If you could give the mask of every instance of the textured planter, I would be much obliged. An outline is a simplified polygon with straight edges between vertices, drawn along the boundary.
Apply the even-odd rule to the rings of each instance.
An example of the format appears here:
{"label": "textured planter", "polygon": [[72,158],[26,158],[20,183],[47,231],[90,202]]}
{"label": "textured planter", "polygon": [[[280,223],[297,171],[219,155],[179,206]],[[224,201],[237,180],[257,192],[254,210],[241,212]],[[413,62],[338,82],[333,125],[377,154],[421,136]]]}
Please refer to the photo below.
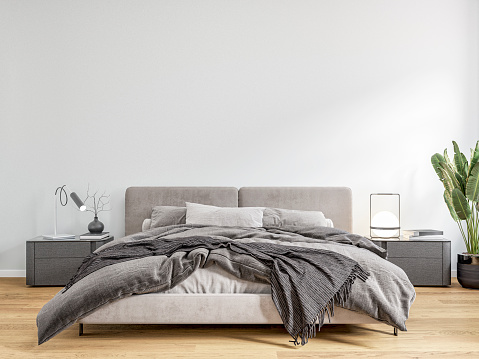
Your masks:
{"label": "textured planter", "polygon": [[462,287],[466,288],[479,289],[479,256],[475,255],[462,254],[458,254],[457,269],[457,278]]}

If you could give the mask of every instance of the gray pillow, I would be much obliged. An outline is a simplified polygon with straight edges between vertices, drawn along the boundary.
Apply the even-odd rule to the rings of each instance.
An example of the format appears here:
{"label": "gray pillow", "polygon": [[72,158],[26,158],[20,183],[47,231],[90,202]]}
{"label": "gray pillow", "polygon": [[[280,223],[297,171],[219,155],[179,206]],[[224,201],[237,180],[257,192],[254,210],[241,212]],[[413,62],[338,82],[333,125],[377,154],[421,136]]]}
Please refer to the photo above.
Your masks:
{"label": "gray pillow", "polygon": [[162,227],[171,225],[184,224],[186,223],[186,207],[166,206],[155,206],[152,211],[150,228]]}
{"label": "gray pillow", "polygon": [[273,208],[265,208],[263,215],[263,226],[267,227],[272,226],[280,227],[288,225],[309,227],[310,226],[317,226],[330,227],[331,225],[325,217],[323,213],[319,211],[304,211]]}

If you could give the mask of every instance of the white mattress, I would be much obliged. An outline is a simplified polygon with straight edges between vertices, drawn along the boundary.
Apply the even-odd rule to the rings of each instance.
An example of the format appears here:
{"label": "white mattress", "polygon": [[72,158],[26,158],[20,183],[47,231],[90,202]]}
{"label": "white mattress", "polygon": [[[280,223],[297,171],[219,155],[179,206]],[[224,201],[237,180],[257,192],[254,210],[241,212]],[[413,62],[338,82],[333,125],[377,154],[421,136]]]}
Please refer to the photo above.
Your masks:
{"label": "white mattress", "polygon": [[214,265],[207,268],[199,268],[195,271],[187,278],[177,286],[170,290],[165,292],[167,294],[242,294],[246,293],[251,294],[271,294],[271,288],[270,283],[266,284],[248,281],[240,279],[225,271],[216,265]]}

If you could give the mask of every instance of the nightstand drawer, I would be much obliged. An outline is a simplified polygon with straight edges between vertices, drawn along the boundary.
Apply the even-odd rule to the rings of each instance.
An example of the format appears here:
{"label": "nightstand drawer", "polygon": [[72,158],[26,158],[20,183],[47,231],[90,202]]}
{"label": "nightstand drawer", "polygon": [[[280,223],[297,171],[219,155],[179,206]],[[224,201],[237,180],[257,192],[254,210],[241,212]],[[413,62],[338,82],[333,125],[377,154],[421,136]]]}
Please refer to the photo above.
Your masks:
{"label": "nightstand drawer", "polygon": [[110,236],[100,240],[79,240],[78,237],[74,240],[47,240],[41,237],[37,237],[26,242],[26,284],[34,286],[48,285],[55,286],[64,286],[76,272],[85,257],[89,256],[92,252],[107,243],[113,240],[114,236]]}
{"label": "nightstand drawer", "polygon": [[408,276],[413,285],[424,286],[446,286],[451,284],[451,253],[450,255],[451,242],[445,239],[441,240],[395,240],[387,239],[385,240],[374,240],[373,242],[388,251],[388,260],[403,269]]}
{"label": "nightstand drawer", "polygon": [[68,257],[83,258],[91,253],[91,248],[90,242],[67,242],[63,243],[59,242],[55,242],[53,246],[52,243],[35,243],[35,258],[49,258]]}
{"label": "nightstand drawer", "polygon": [[435,258],[389,258],[388,260],[393,263],[402,268],[407,275],[410,281],[415,285],[439,285],[443,284],[443,276],[442,261]]}
{"label": "nightstand drawer", "polygon": [[76,272],[83,260],[83,258],[55,258],[55,262],[50,259],[37,259],[35,263],[35,285],[55,285],[62,286],[66,285]]}
{"label": "nightstand drawer", "polygon": [[433,243],[429,241],[430,242],[420,242],[397,241],[393,242],[387,242],[388,258],[412,258],[443,258],[443,246],[442,242]]}

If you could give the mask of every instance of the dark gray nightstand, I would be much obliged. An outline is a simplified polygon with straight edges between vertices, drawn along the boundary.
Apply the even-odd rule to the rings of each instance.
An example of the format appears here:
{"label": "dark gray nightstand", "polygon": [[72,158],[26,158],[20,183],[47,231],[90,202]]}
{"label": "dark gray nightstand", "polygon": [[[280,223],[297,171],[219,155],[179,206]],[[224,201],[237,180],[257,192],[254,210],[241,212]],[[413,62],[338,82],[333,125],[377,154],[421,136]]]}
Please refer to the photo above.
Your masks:
{"label": "dark gray nightstand", "polygon": [[47,240],[40,236],[26,242],[26,284],[34,286],[64,286],[76,272],[85,257],[107,242],[113,240],[113,235],[101,240],[81,240],[77,237],[75,240]]}
{"label": "dark gray nightstand", "polygon": [[387,239],[374,239],[372,242],[388,250],[388,260],[400,267],[405,271],[413,285],[418,286],[447,286],[451,284],[451,242],[448,240],[409,240]]}

